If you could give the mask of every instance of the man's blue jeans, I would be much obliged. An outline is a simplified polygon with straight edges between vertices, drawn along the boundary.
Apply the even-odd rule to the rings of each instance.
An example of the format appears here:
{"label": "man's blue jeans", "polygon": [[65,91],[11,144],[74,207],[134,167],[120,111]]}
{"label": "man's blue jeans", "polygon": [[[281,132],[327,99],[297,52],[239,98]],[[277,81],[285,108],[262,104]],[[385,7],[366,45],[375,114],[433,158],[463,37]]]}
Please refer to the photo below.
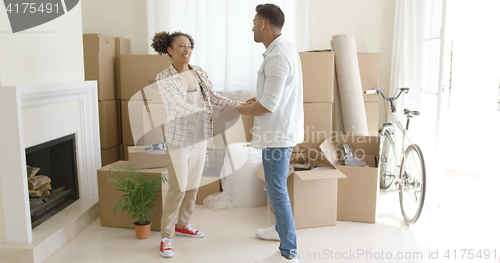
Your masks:
{"label": "man's blue jeans", "polygon": [[297,243],[294,220],[287,188],[287,177],[289,166],[290,158],[293,147],[286,147],[284,148],[267,148],[263,149],[262,154],[263,165],[265,174],[266,190],[267,197],[270,203],[273,207],[276,221],[276,229],[281,240],[279,248],[282,254],[287,257],[291,258],[296,256]]}

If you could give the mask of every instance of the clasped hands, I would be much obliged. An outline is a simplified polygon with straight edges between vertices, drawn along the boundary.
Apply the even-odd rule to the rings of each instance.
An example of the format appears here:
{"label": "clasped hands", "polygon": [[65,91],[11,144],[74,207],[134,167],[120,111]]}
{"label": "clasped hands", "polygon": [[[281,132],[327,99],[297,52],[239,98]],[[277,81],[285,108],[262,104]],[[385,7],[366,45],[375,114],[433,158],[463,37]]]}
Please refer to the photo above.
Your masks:
{"label": "clasped hands", "polygon": [[[212,119],[217,119],[219,118],[224,120],[227,122],[231,121],[239,117],[240,114],[236,107],[232,106],[229,106],[225,107],[215,111],[212,115]],[[256,97],[255,97],[248,99],[243,105],[243,106],[247,106],[252,104],[256,102],[257,101]]]}

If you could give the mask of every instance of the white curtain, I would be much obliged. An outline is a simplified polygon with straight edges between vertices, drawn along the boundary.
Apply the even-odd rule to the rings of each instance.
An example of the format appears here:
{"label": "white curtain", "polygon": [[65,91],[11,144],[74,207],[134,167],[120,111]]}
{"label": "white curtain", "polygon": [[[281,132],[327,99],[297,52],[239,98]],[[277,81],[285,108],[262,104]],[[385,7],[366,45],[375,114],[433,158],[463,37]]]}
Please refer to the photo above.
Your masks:
{"label": "white curtain", "polygon": [[[254,0],[148,0],[148,37],[152,38],[155,33],[161,31],[180,31],[193,35],[195,46],[190,63],[201,66],[208,74],[213,83],[216,90],[233,99],[244,100],[255,95],[255,87],[258,69],[263,59],[261,55],[265,50],[264,44],[253,42],[253,19],[255,15],[255,7],[263,2]],[[307,50],[309,0],[278,0],[267,2],[279,5],[285,14],[285,22],[282,32],[285,38],[296,45],[298,50]],[[155,54],[151,48],[150,53]]]}
{"label": "white curtain", "polygon": [[417,4],[418,0],[396,0],[393,43],[391,70],[390,90],[389,94],[393,94],[396,89],[402,87],[416,87],[417,81],[417,69],[419,48],[418,47],[418,36],[419,32],[418,21],[419,16],[417,8]]}

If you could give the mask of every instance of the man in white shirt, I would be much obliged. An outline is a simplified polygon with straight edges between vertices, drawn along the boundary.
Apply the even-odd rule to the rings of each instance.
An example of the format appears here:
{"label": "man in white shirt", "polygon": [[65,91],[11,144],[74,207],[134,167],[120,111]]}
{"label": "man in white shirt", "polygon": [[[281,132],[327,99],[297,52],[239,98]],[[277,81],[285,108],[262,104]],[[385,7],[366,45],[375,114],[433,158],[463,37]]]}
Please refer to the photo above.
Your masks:
{"label": "man in white shirt", "polygon": [[243,115],[255,116],[252,145],[257,148],[261,148],[265,176],[267,197],[274,210],[277,225],[267,229],[257,230],[256,235],[263,239],[280,240],[279,251],[270,257],[258,262],[298,262],[297,253],[297,245],[294,220],[287,188],[287,176],[290,158],[293,147],[304,140],[304,126],[302,72],[299,54],[293,46],[281,36],[281,29],[284,23],[284,15],[281,9],[273,4],[257,5],[253,29],[255,42],[265,44],[266,50],[263,54],[264,60],[258,72],[257,88],[257,98],[249,99],[245,105],[234,107]]}

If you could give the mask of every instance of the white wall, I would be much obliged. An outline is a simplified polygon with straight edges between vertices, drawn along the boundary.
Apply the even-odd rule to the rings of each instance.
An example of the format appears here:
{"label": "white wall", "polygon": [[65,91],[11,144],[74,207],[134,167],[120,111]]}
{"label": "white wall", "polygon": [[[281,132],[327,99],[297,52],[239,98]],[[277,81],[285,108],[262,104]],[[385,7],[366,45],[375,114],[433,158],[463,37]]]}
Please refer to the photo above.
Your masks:
{"label": "white wall", "polygon": [[31,29],[15,33],[12,32],[4,5],[0,5],[0,71],[2,86],[7,86],[37,84],[60,83],[78,81],[84,81],[83,51],[83,47],[81,31],[82,24],[81,17],[81,7],[79,4],[67,13],[51,21]]}
{"label": "white wall", "polygon": [[[28,30],[16,33],[12,32],[4,5],[0,5],[0,64],[1,86],[42,84],[84,81],[81,5],[79,4],[64,15],[44,24]],[[5,235],[3,205],[2,197],[0,194],[0,243],[5,243]],[[72,107],[68,110],[63,108],[53,109],[53,113],[62,112],[69,114],[79,114],[79,108]]]}
{"label": "white wall", "polygon": [[147,54],[150,41],[147,36],[147,27],[146,0],[82,0],[82,7],[83,33],[98,33],[116,37],[123,37],[131,40],[131,54]]}

